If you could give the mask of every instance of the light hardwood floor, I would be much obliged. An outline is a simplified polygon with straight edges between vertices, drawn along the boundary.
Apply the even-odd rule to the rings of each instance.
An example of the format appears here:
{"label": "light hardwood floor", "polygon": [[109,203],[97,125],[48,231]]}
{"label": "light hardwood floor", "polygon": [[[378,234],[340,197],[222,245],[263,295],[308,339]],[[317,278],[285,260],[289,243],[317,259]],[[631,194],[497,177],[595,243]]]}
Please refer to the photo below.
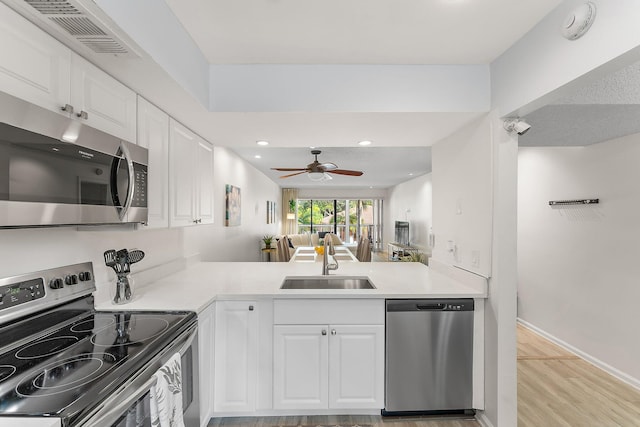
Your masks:
{"label": "light hardwood floor", "polygon": [[518,326],[518,427],[635,427],[640,426],[640,391],[626,384],[589,363],[557,346],[521,325]]}

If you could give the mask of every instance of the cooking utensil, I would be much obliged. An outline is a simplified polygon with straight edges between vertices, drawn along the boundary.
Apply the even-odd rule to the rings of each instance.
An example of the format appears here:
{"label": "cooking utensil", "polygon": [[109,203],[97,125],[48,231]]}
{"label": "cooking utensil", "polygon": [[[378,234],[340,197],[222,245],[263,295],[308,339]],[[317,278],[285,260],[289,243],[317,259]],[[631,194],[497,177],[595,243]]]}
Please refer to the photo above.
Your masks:
{"label": "cooking utensil", "polygon": [[130,273],[130,267],[127,249],[122,249],[117,252],[117,261],[121,268],[121,273],[125,275],[129,273]]}
{"label": "cooking utensil", "polygon": [[136,263],[140,261],[144,258],[145,254],[142,250],[133,250],[128,253],[129,261],[130,264]]}
{"label": "cooking utensil", "polygon": [[118,263],[118,257],[116,252],[113,248],[104,252],[104,257],[106,266],[111,267],[117,275],[121,272],[120,267]]}

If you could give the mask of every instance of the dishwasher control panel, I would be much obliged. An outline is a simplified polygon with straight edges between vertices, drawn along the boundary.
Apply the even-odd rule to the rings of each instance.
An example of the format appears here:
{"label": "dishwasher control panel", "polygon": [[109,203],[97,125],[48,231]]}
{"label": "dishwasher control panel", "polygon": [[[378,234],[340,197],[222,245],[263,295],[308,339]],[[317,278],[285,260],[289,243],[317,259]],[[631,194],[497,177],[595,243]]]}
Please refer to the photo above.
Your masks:
{"label": "dishwasher control panel", "polygon": [[387,312],[400,311],[473,311],[474,309],[474,299],[423,299],[419,300],[413,299],[409,300],[399,299],[389,299],[387,302]]}

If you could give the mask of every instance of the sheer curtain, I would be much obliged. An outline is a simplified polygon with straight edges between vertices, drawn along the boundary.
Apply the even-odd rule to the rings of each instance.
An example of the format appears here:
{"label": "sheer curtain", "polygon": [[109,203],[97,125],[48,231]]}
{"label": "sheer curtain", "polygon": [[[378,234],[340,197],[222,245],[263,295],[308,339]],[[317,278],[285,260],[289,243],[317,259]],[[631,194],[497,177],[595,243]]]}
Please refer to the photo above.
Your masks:
{"label": "sheer curtain", "polygon": [[[282,209],[282,233],[287,235],[296,233],[296,219],[295,204],[297,200],[298,196],[298,189],[292,188],[282,188],[282,204],[281,202]],[[293,208],[291,208],[291,201],[293,201]],[[289,217],[293,216],[293,218]]]}

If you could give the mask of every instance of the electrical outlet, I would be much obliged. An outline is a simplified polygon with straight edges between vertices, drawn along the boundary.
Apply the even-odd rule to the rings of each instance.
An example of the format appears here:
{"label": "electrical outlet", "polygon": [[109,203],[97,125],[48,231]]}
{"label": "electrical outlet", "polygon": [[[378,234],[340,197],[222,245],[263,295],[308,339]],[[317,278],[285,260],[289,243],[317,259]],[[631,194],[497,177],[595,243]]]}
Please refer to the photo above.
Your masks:
{"label": "electrical outlet", "polygon": [[480,251],[474,250],[471,254],[471,263],[473,267],[479,267],[480,265]]}

